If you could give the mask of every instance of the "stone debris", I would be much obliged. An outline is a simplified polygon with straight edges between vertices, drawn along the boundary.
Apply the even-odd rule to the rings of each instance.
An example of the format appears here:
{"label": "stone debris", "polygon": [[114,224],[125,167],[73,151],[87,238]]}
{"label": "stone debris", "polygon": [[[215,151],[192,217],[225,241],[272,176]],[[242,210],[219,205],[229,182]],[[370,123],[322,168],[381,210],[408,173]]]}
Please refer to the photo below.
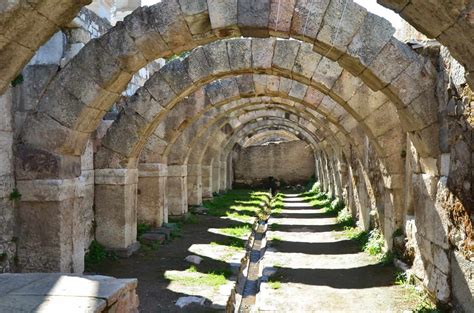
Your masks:
{"label": "stone debris", "polygon": [[204,306],[205,302],[206,299],[202,297],[190,296],[186,296],[188,297],[180,297],[176,302],[176,306],[183,308],[191,304],[196,304],[202,306]]}
{"label": "stone debris", "polygon": [[200,206],[199,207],[195,207],[191,208],[192,213],[197,214],[206,215],[208,211],[208,208],[207,208]]}
{"label": "stone debris", "polygon": [[186,257],[185,260],[186,261],[190,263],[192,263],[198,265],[204,260],[203,258],[195,255],[190,255]]}

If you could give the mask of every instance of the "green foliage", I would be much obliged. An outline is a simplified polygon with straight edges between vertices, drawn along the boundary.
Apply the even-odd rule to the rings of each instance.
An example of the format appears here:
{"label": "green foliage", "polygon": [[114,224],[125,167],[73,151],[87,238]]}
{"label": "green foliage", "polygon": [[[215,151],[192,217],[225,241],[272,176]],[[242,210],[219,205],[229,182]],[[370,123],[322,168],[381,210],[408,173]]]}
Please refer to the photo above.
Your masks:
{"label": "green foliage", "polygon": [[17,188],[14,188],[12,192],[10,193],[9,198],[12,201],[21,200],[22,195],[21,194],[18,190]]}
{"label": "green foliage", "polygon": [[348,227],[354,226],[354,224],[355,224],[352,216],[348,211],[344,210],[340,211],[339,210],[336,220],[339,226]]}
{"label": "green foliage", "polygon": [[138,224],[137,225],[137,239],[141,239],[139,238],[145,233],[151,230],[151,225],[144,223],[140,223]]}
{"label": "green foliage", "polygon": [[281,288],[281,282],[277,281],[269,281],[268,283],[270,287],[271,288],[276,290]]}
{"label": "green foliage", "polygon": [[383,236],[380,232],[379,230],[375,229],[369,233],[369,236],[368,241],[364,247],[364,251],[368,253],[369,255],[376,256],[380,255],[383,253],[384,245],[385,244]]}
{"label": "green foliage", "polygon": [[227,235],[236,237],[241,238],[245,237],[245,238],[249,236],[251,232],[251,226],[247,224],[243,224],[245,225],[224,228],[220,228],[219,231],[224,234]]}
{"label": "green foliage", "polygon": [[12,87],[16,87],[18,85],[22,84],[24,80],[24,76],[21,74],[20,74],[12,81],[11,82]]}
{"label": "green foliage", "polygon": [[167,59],[165,60],[165,64],[166,64],[175,60],[181,60],[185,58],[190,55],[191,51],[186,51],[179,54],[175,54],[171,56]]}
{"label": "green foliage", "polygon": [[186,270],[186,273],[190,273],[191,275],[182,274],[178,273],[172,273],[166,272],[164,276],[168,280],[176,282],[186,286],[204,286],[219,287],[227,283],[226,276],[222,273],[217,273],[213,272],[209,273],[199,273],[195,267],[191,267],[190,269]]}
{"label": "green foliage", "polygon": [[86,271],[90,271],[92,267],[97,265],[103,262],[104,260],[109,259],[117,259],[117,256],[113,253],[107,252],[104,247],[97,242],[98,241],[93,240],[90,245],[87,253],[86,253],[84,258],[85,266]]}
{"label": "green foliage", "polygon": [[361,228],[355,227],[345,227],[344,230],[344,235],[349,239],[357,242],[358,244],[360,249],[363,250],[368,241],[369,237],[369,233],[360,229]]}

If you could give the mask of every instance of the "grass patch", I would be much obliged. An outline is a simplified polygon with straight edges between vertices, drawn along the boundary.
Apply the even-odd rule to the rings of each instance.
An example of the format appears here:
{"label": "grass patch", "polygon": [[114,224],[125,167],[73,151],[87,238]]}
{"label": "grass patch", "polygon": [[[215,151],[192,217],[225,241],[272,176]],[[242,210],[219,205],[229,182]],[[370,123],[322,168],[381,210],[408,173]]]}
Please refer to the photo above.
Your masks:
{"label": "grass patch", "polygon": [[202,205],[208,209],[208,215],[220,217],[225,216],[236,217],[240,219],[251,219],[264,209],[265,205],[269,200],[269,195],[264,192],[248,190],[243,189],[241,190],[232,190],[220,195],[215,196],[212,200],[206,201]]}
{"label": "grass patch", "polygon": [[250,235],[251,231],[251,226],[247,224],[243,225],[239,225],[234,227],[230,227],[224,228],[219,229],[220,232],[226,235],[232,236],[236,237],[241,238],[245,237],[246,238]]}
{"label": "grass patch", "polygon": [[277,236],[273,237],[269,240],[271,240],[271,245],[275,247],[281,245],[283,241],[280,237],[275,237]]}
{"label": "grass patch", "polygon": [[184,219],[184,224],[197,224],[199,223],[199,219],[197,215],[193,214],[189,214],[185,220]]}
{"label": "grass patch", "polygon": [[360,249],[363,250],[368,241],[369,237],[369,233],[360,229],[361,228],[355,227],[345,227],[344,230],[344,236],[351,240],[356,241],[358,244]]}
{"label": "grass patch", "polygon": [[283,227],[279,224],[270,224],[269,227],[271,231],[277,231]]}
{"label": "grass patch", "polygon": [[227,283],[227,279],[225,274],[220,272],[202,273],[198,273],[196,266],[192,266],[184,272],[186,273],[166,272],[164,276],[168,280],[187,286],[209,286],[217,288]]}

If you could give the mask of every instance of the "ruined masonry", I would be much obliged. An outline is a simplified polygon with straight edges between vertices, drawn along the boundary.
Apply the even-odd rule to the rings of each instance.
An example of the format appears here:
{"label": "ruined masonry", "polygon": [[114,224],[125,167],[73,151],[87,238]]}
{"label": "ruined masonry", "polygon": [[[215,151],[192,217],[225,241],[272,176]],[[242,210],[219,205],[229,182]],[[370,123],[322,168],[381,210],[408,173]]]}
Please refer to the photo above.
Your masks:
{"label": "ruined masonry", "polygon": [[[27,309],[53,308],[66,300],[87,311],[138,311],[137,280],[122,280],[104,276],[84,275],[84,257],[93,241],[121,256],[129,256],[138,249],[137,224],[159,227],[171,219],[185,216],[191,207],[237,186],[264,186],[270,176],[292,185],[303,185],[313,176],[328,196],[341,199],[362,230],[380,229],[388,251],[408,256],[411,270],[434,301],[460,312],[474,312],[474,178],[474,1],[377,0],[380,4],[403,17],[403,29],[394,29],[391,23],[350,0],[166,0],[144,7],[139,0],[15,0],[0,3],[0,273],[0,285],[14,285],[16,290],[0,287],[0,310],[21,310],[16,299],[20,296],[32,306]],[[84,285],[84,290],[73,289],[75,283]]]}

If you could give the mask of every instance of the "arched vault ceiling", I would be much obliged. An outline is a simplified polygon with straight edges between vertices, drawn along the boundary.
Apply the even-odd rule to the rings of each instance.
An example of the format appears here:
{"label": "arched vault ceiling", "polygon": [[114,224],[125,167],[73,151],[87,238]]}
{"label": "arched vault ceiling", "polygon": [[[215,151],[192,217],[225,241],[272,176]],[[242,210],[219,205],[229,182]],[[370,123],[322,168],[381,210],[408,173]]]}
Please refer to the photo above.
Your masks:
{"label": "arched vault ceiling", "polygon": [[[133,73],[155,58],[168,55],[172,52],[180,52],[204,43],[214,42],[196,50],[184,62],[172,62],[152,78],[142,92],[142,97],[152,97],[160,105],[166,108],[207,80],[237,72],[278,72],[298,80],[310,82],[315,74],[308,69],[320,68],[325,77],[329,75],[331,60],[335,60],[344,70],[337,78],[351,77],[364,83],[374,90],[381,90],[397,107],[407,129],[424,131],[435,122],[424,114],[433,97],[434,68],[429,62],[392,37],[393,30],[388,22],[351,3],[346,14],[352,17],[336,28],[340,18],[329,14],[340,9],[337,1],[326,2],[332,7],[319,11],[327,14],[309,14],[303,7],[290,10],[293,24],[272,34],[284,37],[289,35],[304,40],[306,45],[294,40],[248,39],[217,41],[216,36],[260,35],[269,37],[269,8],[255,8],[251,21],[241,17],[231,8],[222,7],[222,1],[210,7],[209,16],[190,14],[190,6],[184,5],[182,10],[176,1],[165,1],[151,7],[139,8],[105,35],[89,43],[53,80],[38,105],[39,113],[29,116],[21,138],[26,145],[61,154],[79,155],[83,150],[89,134],[95,130],[101,118],[123,91]],[[336,83],[328,85],[320,84],[329,94],[343,96]],[[317,1],[307,1],[310,8],[318,9],[325,2]],[[189,29],[188,24],[191,17],[196,18]],[[329,58],[322,58],[312,51],[317,51]],[[206,24],[214,29],[207,28],[193,27]],[[247,4],[239,1],[239,5],[246,9]]]}
{"label": "arched vault ceiling", "polygon": [[41,0],[33,1],[19,0],[15,1],[7,0],[2,0],[0,4],[0,96],[6,88],[33,56],[38,49],[55,33],[72,20],[83,6],[90,4],[93,0]]}
{"label": "arched vault ceiling", "polygon": [[[309,0],[297,4],[296,1],[264,1],[260,3],[244,0],[231,1],[199,0],[164,0],[159,4],[151,7],[139,8],[130,16],[126,18],[125,24],[118,24],[113,31],[117,39],[123,33],[125,41],[133,42],[136,49],[128,49],[128,56],[120,56],[126,69],[128,63],[146,62],[157,56],[166,56],[171,50],[178,53],[202,42],[211,41],[215,38],[244,35],[270,36],[303,38],[307,42],[316,43],[320,52],[330,51],[331,58],[335,59],[361,37],[359,33],[371,31],[370,21],[375,24],[374,30],[391,30],[385,22],[375,23],[378,19],[350,0]],[[0,59],[8,61],[0,67],[0,93],[19,72],[43,42],[52,36],[57,29],[71,20],[81,7],[91,2],[91,0],[42,0],[25,4],[21,0],[0,7]],[[436,39],[448,47],[455,58],[470,72],[469,81],[473,88],[474,55],[473,24],[470,18],[474,5],[473,1],[417,0],[378,0],[379,3],[397,12],[412,25],[427,36]],[[117,47],[126,47],[131,44],[116,42]],[[303,31],[303,21],[309,28]],[[141,57],[133,55],[140,51]],[[341,29],[335,34],[339,25]],[[154,26],[151,21],[157,22]]]}
{"label": "arched vault ceiling", "polygon": [[269,130],[264,130],[258,133],[252,134],[248,137],[242,139],[242,146],[244,147],[266,145],[264,144],[270,143],[279,139],[284,142],[299,140],[303,140],[295,134],[286,130],[282,129],[267,129]]}

